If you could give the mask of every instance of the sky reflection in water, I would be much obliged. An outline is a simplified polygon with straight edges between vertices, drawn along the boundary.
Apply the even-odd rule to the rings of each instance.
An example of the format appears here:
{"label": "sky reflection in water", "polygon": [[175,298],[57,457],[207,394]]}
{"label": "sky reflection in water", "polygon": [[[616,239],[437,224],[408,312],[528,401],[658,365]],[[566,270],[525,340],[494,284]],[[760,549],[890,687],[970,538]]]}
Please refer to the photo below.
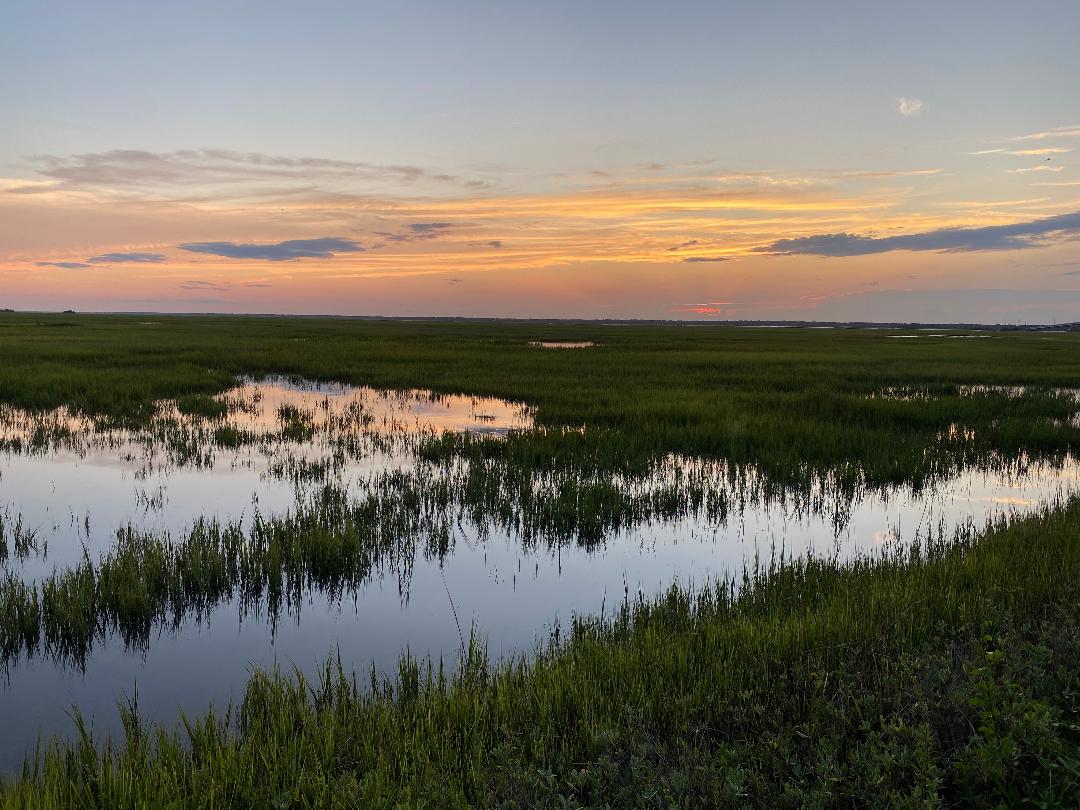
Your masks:
{"label": "sky reflection in water", "polygon": [[[888,542],[983,521],[996,514],[1025,512],[1075,489],[1080,470],[1072,459],[1057,467],[1033,462],[1022,475],[970,471],[920,494],[902,487],[888,493],[859,492],[851,503],[831,503],[825,486],[810,503],[755,497],[754,481],[721,523],[694,514],[625,527],[599,544],[534,543],[458,516],[448,554],[427,556],[418,546],[403,578],[400,560],[376,568],[359,588],[336,599],[315,591],[272,623],[261,610],[242,616],[235,603],[218,604],[202,622],[187,619],[178,631],[156,629],[145,651],[127,650],[117,636],[95,644],[82,672],[42,654],[9,666],[0,703],[0,726],[8,730],[0,747],[0,768],[13,769],[40,734],[70,733],[73,704],[101,731],[117,732],[116,701],[136,693],[145,716],[172,724],[179,708],[191,715],[239,696],[251,666],[294,665],[309,673],[330,653],[339,652],[347,667],[392,671],[403,650],[456,662],[459,638],[450,598],[467,633],[470,625],[487,641],[492,657],[528,652],[574,614],[590,614],[619,605],[626,593],[656,594],[675,582],[702,584],[783,550],[786,555],[871,553]],[[243,385],[221,396],[230,408],[224,421],[186,417],[170,406],[144,433],[99,429],[90,421],[60,413],[34,418],[11,409],[0,411],[0,440],[21,440],[23,447],[0,453],[0,506],[10,546],[13,522],[33,531],[36,550],[20,561],[10,552],[4,567],[31,581],[109,550],[121,525],[180,537],[198,516],[241,522],[290,511],[309,489],[329,482],[359,494],[385,469],[411,469],[419,439],[448,429],[498,436],[533,426],[529,408],[497,400],[469,397],[434,397],[423,392],[390,393],[333,384],[312,385],[276,379]],[[643,490],[662,485],[679,469],[712,470],[696,461],[670,458],[651,479],[621,484]],[[221,447],[214,435],[225,426],[248,438],[239,448]]]}

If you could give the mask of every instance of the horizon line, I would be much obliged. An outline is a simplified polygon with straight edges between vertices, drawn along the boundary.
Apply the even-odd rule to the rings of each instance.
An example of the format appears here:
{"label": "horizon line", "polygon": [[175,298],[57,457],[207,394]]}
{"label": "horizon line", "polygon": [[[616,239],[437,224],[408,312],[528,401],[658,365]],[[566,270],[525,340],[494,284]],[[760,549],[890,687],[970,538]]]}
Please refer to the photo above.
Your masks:
{"label": "horizon line", "polygon": [[999,331],[1080,331],[1080,321],[1068,321],[1060,323],[1026,322],[973,322],[887,321],[780,319],[679,319],[537,317],[487,316],[333,314],[327,313],[311,314],[289,313],[197,311],[171,312],[152,310],[21,310],[0,307],[0,315],[63,315],[118,316],[271,318],[325,320],[336,319],[401,321],[500,323],[551,323],[629,325],[652,325],[671,324],[727,326],[865,328],[892,328],[953,329]]}

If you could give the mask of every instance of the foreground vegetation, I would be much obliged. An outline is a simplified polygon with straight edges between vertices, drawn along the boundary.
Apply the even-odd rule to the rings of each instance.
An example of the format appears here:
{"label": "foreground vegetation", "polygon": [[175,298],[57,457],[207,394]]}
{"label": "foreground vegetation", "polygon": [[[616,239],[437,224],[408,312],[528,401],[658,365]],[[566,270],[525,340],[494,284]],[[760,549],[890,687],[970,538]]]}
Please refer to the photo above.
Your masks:
{"label": "foreground vegetation", "polygon": [[[749,472],[715,464],[677,465],[652,480],[613,483],[567,478],[537,480],[518,469],[524,480],[477,463],[445,466],[428,464],[373,475],[358,492],[332,483],[297,492],[297,499],[287,514],[254,514],[248,524],[201,518],[177,536],[122,527],[95,560],[86,550],[81,559],[32,581],[12,565],[0,575],[0,667],[11,668],[33,657],[44,656],[61,666],[83,669],[96,644],[117,636],[129,650],[145,652],[162,632],[180,633],[203,623],[216,608],[231,603],[240,619],[270,623],[272,635],[283,613],[299,622],[305,605],[316,591],[338,606],[370,582],[396,583],[402,597],[408,599],[414,567],[421,558],[442,563],[453,555],[466,525],[478,536],[505,535],[527,548],[551,548],[573,542],[590,549],[613,535],[650,523],[670,523],[690,517],[692,526],[732,527],[748,514],[779,505],[790,517],[825,518],[839,531],[858,502],[871,494],[847,489],[838,481],[809,481],[805,490],[776,490]],[[47,556],[47,547],[23,527],[22,518],[0,515],[0,562]],[[987,475],[1023,472],[985,469]]]}
{"label": "foreground vegetation", "polygon": [[[855,562],[778,560],[735,581],[626,601],[615,613],[577,620],[571,633],[529,656],[491,667],[479,636],[451,663],[402,659],[396,678],[357,677],[332,659],[314,684],[295,672],[254,672],[239,704],[161,728],[142,723],[137,703],[121,707],[125,736],[44,742],[22,771],[0,784],[0,805],[13,807],[756,806],[1077,804],[1080,785],[1080,498],[1035,516]],[[320,486],[289,515],[257,520],[250,529],[200,522],[176,540],[124,530],[102,557],[27,583],[9,567],[0,581],[0,653],[7,662],[42,650],[79,664],[97,639],[114,633],[138,648],[160,627],[177,626],[230,598],[241,605],[299,606],[314,588],[338,595],[416,551],[442,556],[459,520],[497,526],[530,542],[599,542],[619,527],[695,514],[720,522],[732,503],[781,499],[797,510],[824,501],[838,509],[862,492],[900,483],[916,486],[970,467],[1020,469],[1031,460],[1061,461],[1080,448],[1077,394],[1080,354],[1075,335],[999,334],[980,339],[893,339],[888,332],[743,329],[646,325],[368,322],[259,318],[194,318],[2,314],[0,323],[0,402],[38,411],[64,406],[107,423],[150,428],[161,398],[176,398],[179,412],[204,420],[200,443],[169,428],[160,440],[172,454],[200,459],[246,439],[225,431],[219,394],[243,375],[282,374],[376,386],[503,397],[535,406],[537,427],[502,439],[450,435],[427,437],[415,445],[415,466],[381,474],[362,498]],[[0,522],[0,564],[46,552],[15,514]],[[527,345],[544,339],[595,341],[595,348],[556,352]],[[303,441],[311,432],[296,415],[283,420],[282,441]],[[45,430],[27,448],[44,452],[64,436]],[[693,460],[696,472],[656,471],[672,458]],[[318,469],[298,472],[319,486]]]}
{"label": "foreground vegetation", "polygon": [[1080,608],[1080,499],[988,531],[844,566],[821,561],[783,562],[694,594],[674,589],[663,598],[626,603],[615,615],[577,622],[571,637],[552,644],[538,656],[489,669],[482,648],[473,644],[452,676],[431,664],[403,658],[396,680],[359,682],[331,661],[319,683],[307,683],[297,673],[255,672],[238,707],[185,721],[183,733],[142,726],[136,704],[123,707],[126,739],[109,742],[92,738],[46,747],[0,795],[6,806],[104,807],[631,806],[643,807],[891,805],[895,806],[1058,804],[1080,800]]}

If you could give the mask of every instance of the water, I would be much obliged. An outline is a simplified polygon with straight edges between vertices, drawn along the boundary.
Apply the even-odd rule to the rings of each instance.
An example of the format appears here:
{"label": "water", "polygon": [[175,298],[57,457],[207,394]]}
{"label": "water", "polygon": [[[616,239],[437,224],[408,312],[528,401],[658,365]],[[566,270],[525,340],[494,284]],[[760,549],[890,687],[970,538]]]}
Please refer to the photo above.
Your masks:
{"label": "water", "polygon": [[[450,535],[443,554],[407,545],[338,598],[313,589],[273,618],[264,605],[243,611],[235,600],[216,604],[201,621],[187,616],[177,628],[155,626],[145,644],[127,648],[118,636],[96,639],[81,668],[42,651],[8,661],[0,702],[0,767],[13,771],[40,735],[71,734],[70,708],[77,707],[97,732],[117,733],[116,702],[136,696],[143,716],[172,725],[182,709],[189,717],[239,698],[252,666],[295,666],[311,675],[328,654],[339,654],[347,668],[392,673],[403,650],[455,664],[463,635],[473,628],[487,641],[492,659],[530,652],[575,614],[590,615],[619,605],[626,594],[657,594],[674,583],[703,584],[780,553],[852,556],[919,535],[945,531],[1005,513],[1024,513],[1078,488],[1080,467],[1073,458],[1057,466],[1020,460],[995,472],[970,471],[923,490],[841,489],[827,479],[796,495],[773,493],[753,470],[736,475],[723,464],[669,456],[644,479],[617,479],[618,489],[644,500],[666,490],[683,494],[704,485],[708,502],[723,503],[724,510],[688,509],[664,520],[647,511],[596,541],[557,542],[539,535],[526,542],[504,522],[479,520],[461,508],[451,508]],[[393,469],[405,474],[425,471],[423,481],[459,480],[463,462],[425,466],[417,455],[424,441],[444,431],[469,432],[499,439],[534,426],[529,408],[502,401],[273,381],[242,385],[222,396],[229,413],[222,419],[189,418],[170,405],[145,432],[115,430],[62,412],[36,417],[8,409],[0,412],[0,507],[10,552],[3,567],[30,582],[109,551],[121,526],[182,537],[200,515],[249,528],[255,516],[283,515],[328,483],[361,497]],[[14,553],[13,526],[20,521],[20,532],[34,535],[21,558]]]}
{"label": "water", "polygon": [[[257,508],[267,515],[294,505],[298,476],[310,475],[319,464],[327,469],[326,477],[341,481],[410,464],[416,441],[444,430],[496,437],[533,425],[528,408],[494,399],[459,396],[436,397],[424,391],[386,392],[334,384],[295,383],[280,379],[259,384],[248,383],[221,395],[230,408],[224,421],[192,419],[167,406],[147,431],[113,430],[61,411],[36,417],[14,409],[0,409],[0,444],[21,440],[21,451],[0,454],[0,517],[19,515],[48,547],[48,559],[24,561],[24,569],[34,576],[81,559],[84,548],[94,556],[112,545],[117,527],[131,525],[147,531],[180,533],[199,516],[243,523]],[[215,443],[215,432],[229,428],[245,438],[237,448]],[[48,436],[35,446],[27,437]]]}
{"label": "water", "polygon": [[571,349],[590,348],[596,345],[593,341],[531,341],[529,345],[536,347],[551,349]]}

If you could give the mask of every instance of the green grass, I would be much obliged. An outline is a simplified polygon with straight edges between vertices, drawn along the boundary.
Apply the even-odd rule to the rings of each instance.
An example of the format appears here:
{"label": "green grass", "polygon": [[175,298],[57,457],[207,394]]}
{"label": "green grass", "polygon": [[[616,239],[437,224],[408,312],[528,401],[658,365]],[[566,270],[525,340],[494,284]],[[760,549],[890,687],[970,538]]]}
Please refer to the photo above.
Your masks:
{"label": "green grass", "polygon": [[177,409],[182,414],[210,420],[221,420],[227,415],[227,407],[226,403],[207,394],[196,394],[182,397],[177,400]]}
{"label": "green grass", "polygon": [[0,795],[6,806],[184,807],[613,806],[896,806],[1074,804],[1080,797],[1080,673],[1074,665],[1080,646],[1080,501],[952,543],[938,542],[845,567],[817,560],[769,565],[733,594],[727,583],[692,594],[675,588],[662,598],[626,603],[612,616],[578,621],[572,634],[536,656],[489,669],[482,649],[472,645],[457,673],[405,658],[394,680],[354,679],[331,661],[317,684],[292,673],[255,672],[236,708],[186,720],[183,732],[142,726],[136,707],[125,707],[125,740],[83,740],[46,748]]}
{"label": "green grass", "polygon": [[[872,480],[888,482],[916,480],[931,468],[967,456],[1061,453],[1080,443],[1080,428],[1069,423],[1077,404],[1048,390],[1076,386],[1080,376],[1080,334],[997,333],[987,339],[891,339],[888,331],[745,329],[700,325],[637,325],[367,321],[323,319],[155,316],[153,326],[142,325],[143,316],[3,314],[0,319],[0,401],[33,410],[65,405],[120,421],[146,421],[159,398],[180,398],[194,408],[244,375],[281,374],[390,388],[417,388],[500,397],[535,405],[539,426],[590,428],[576,444],[538,433],[519,441],[521,459],[598,469],[632,468],[669,451],[757,464],[778,477],[807,464],[817,467],[859,466]],[[960,385],[1019,385],[1040,389],[1018,399],[996,394],[964,395]],[[595,340],[596,348],[567,351],[534,348],[529,340]],[[929,393],[931,399],[901,401],[871,396],[888,388]],[[941,451],[939,438],[954,426],[972,429],[969,438],[955,437]]]}

